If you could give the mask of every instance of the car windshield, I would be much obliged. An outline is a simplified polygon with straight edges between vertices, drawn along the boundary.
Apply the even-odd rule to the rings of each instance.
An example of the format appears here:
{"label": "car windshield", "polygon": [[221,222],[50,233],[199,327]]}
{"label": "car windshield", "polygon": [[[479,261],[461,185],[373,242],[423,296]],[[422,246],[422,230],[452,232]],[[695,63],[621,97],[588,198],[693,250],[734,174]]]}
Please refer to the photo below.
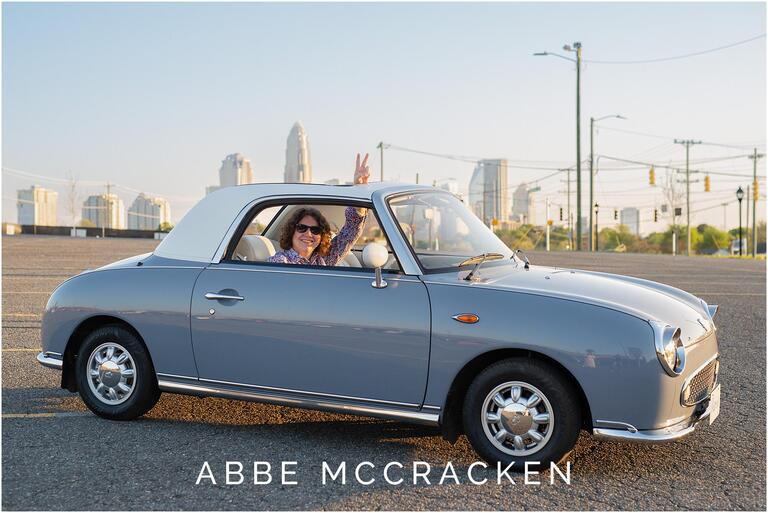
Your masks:
{"label": "car windshield", "polygon": [[499,253],[510,259],[512,251],[457,198],[451,194],[439,192],[426,192],[398,196],[390,200],[389,204],[403,233],[423,267],[430,270],[455,267],[467,258],[485,253]]}

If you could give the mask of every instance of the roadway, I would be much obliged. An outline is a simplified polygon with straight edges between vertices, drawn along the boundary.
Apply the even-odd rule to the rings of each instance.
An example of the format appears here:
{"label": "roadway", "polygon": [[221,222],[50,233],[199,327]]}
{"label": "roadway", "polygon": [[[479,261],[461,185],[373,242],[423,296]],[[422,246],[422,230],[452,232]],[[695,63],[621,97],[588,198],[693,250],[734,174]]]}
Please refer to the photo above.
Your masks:
{"label": "roadway", "polygon": [[[766,261],[615,254],[529,253],[531,263],[608,271],[651,279],[679,287],[721,306],[717,321],[722,360],[722,408],[716,423],[672,444],[649,446],[597,441],[583,433],[571,457],[573,475],[570,486],[541,475],[542,486],[524,485],[520,476],[515,484],[473,486],[466,477],[467,467],[478,458],[463,437],[454,446],[443,440],[433,429],[386,421],[219,399],[202,399],[166,394],[144,418],[130,422],[110,422],[89,414],[77,395],[59,389],[59,372],[38,366],[34,358],[40,347],[40,314],[53,288],[70,275],[131,255],[151,251],[157,241],[122,239],[76,239],[36,236],[3,236],[2,243],[2,508],[9,510],[282,510],[305,509],[354,510],[576,510],[580,509],[615,510],[766,510]],[[253,461],[268,461],[279,467],[281,461],[298,461],[297,485],[281,485],[276,471],[272,485],[249,485],[253,473],[246,473],[246,485],[225,486],[223,468],[226,460],[242,461],[248,470]],[[448,461],[456,467],[462,484],[387,484],[382,477],[383,466],[390,461],[431,463],[433,482],[438,480]],[[369,486],[357,485],[349,475],[348,484],[322,484],[320,468],[323,460],[336,467],[342,460],[352,467],[365,460],[376,464],[376,482]],[[210,463],[218,484],[194,484],[205,460]]]}

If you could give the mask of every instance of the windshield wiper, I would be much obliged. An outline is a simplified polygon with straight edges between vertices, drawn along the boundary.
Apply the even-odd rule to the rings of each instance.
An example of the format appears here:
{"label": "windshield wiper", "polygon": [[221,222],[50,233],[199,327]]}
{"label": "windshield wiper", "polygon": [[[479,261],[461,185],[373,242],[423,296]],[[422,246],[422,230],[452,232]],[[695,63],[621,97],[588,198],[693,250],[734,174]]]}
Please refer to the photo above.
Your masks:
{"label": "windshield wiper", "polygon": [[[528,270],[530,266],[529,260],[525,254],[522,249],[518,249],[514,251],[511,258],[517,258],[521,260],[524,264],[524,269]],[[518,257],[517,255],[518,253],[522,254],[522,258]]]}
{"label": "windshield wiper", "polygon": [[475,265],[471,272],[463,279],[467,281],[471,281],[475,273],[484,262],[487,261],[503,259],[505,257],[501,254],[497,253],[484,253],[479,255],[471,257],[465,260],[458,264],[459,268],[466,265]]}

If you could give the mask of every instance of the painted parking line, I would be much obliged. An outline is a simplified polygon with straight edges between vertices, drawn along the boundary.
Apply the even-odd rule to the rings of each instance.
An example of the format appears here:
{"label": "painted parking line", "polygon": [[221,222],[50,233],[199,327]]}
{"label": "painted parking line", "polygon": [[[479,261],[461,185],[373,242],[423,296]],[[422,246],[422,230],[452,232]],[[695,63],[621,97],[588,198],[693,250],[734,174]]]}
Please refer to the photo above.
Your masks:
{"label": "painted parking line", "polygon": [[39,348],[2,348],[2,352],[39,352],[43,349]]}
{"label": "painted parking line", "polygon": [[3,316],[6,317],[16,317],[35,318],[41,318],[40,314],[22,313],[7,313]]}
{"label": "painted parking line", "polygon": [[43,413],[2,413],[2,419],[22,419],[45,418],[79,417],[92,416],[92,414],[88,412],[47,412]]}

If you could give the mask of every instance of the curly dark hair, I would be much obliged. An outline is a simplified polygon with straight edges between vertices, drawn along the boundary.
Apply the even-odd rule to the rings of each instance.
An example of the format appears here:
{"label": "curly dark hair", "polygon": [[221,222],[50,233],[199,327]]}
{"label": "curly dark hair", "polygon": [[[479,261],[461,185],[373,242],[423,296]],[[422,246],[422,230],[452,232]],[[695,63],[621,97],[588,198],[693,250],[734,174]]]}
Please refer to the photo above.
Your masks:
{"label": "curly dark hair", "polygon": [[329,224],[321,212],[314,208],[305,207],[301,207],[291,214],[283,226],[280,235],[279,242],[282,249],[287,250],[292,248],[292,239],[296,226],[304,216],[310,216],[315,219],[322,230],[321,241],[315,250],[319,255],[324,256],[328,254],[331,244],[331,229]]}

